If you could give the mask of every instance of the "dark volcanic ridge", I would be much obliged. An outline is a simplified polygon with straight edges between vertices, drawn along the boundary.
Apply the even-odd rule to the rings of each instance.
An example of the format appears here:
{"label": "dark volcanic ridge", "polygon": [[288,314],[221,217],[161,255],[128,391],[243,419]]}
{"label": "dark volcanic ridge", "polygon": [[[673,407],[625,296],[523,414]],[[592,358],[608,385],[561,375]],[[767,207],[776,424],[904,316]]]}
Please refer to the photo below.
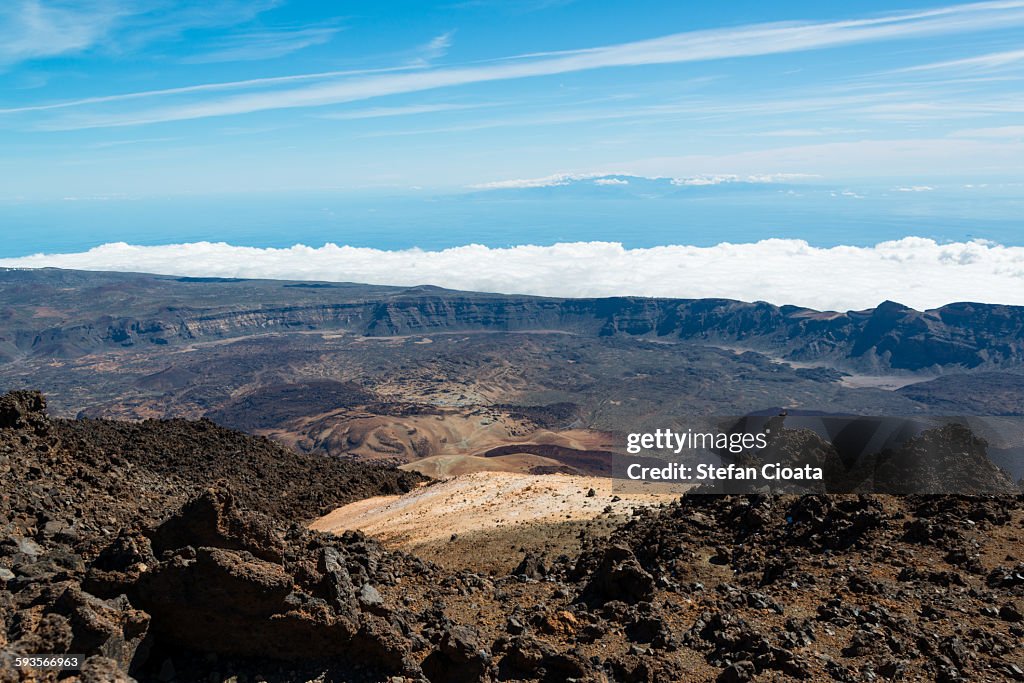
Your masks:
{"label": "dark volcanic ridge", "polygon": [[[736,345],[795,361],[827,361],[833,365],[865,371],[1019,367],[1024,360],[1024,307],[960,302],[923,312],[889,301],[864,311],[822,312],[805,308],[719,299],[686,300],[627,297],[567,299],[447,291],[436,287],[400,288],[360,285],[251,280],[231,280],[41,269],[0,271],[0,300],[8,307],[0,312],[0,361],[29,357],[72,358],[104,349],[138,346],[183,344],[278,331],[342,330],[361,335],[380,336],[489,331],[555,331],[587,336],[640,336]],[[175,382],[172,376],[152,380]]]}
{"label": "dark volcanic ridge", "polygon": [[[582,549],[569,556],[507,549],[523,558],[511,574],[449,570],[388,549],[356,532],[334,537],[309,531],[299,522],[345,500],[406,489],[419,479],[397,471],[291,453],[264,440],[224,430],[206,422],[155,421],[139,424],[50,420],[41,395],[25,391],[0,398],[0,661],[0,681],[29,680],[12,668],[15,654],[75,652],[89,656],[79,681],[207,681],[246,680],[287,681],[496,681],[1001,680],[1024,680],[1024,497],[802,496],[693,496],[654,510],[642,508],[608,535],[580,526]],[[56,680],[56,674],[43,674],[31,680]]]}
{"label": "dark volcanic ridge", "polygon": [[[1011,495],[1024,492],[1024,479],[1017,483],[1010,471],[1001,468],[989,458],[989,444],[964,424],[951,422],[921,430],[918,434],[903,431],[911,424],[904,420],[881,418],[854,418],[834,421],[847,424],[828,440],[811,429],[785,427],[785,416],[770,419],[766,447],[736,456],[724,455],[723,462],[758,470],[765,465],[802,469],[806,467],[821,469],[822,480],[786,480],[778,481],[722,480],[702,483],[693,493],[770,494],[804,494],[821,493],[844,494]],[[887,428],[892,439],[876,440],[876,435]],[[863,448],[870,441],[875,441],[877,450]],[[1021,463],[1013,461],[1014,468],[1019,468]],[[1013,452],[1019,460],[1019,448]]]}
{"label": "dark volcanic ridge", "polygon": [[[424,478],[416,474],[345,460],[313,456],[290,451],[266,439],[224,429],[207,420],[191,421],[179,420],[128,422],[97,420],[51,420],[45,416],[45,399],[36,392],[13,392],[0,399],[0,427],[3,438],[5,480],[22,482],[5,499],[15,531],[46,525],[72,536],[106,535],[125,526],[143,526],[161,520],[169,509],[180,505],[217,480],[236,491],[241,504],[280,520],[312,519],[344,503],[370,496],[407,492]],[[31,462],[20,456],[28,444],[33,448]]]}

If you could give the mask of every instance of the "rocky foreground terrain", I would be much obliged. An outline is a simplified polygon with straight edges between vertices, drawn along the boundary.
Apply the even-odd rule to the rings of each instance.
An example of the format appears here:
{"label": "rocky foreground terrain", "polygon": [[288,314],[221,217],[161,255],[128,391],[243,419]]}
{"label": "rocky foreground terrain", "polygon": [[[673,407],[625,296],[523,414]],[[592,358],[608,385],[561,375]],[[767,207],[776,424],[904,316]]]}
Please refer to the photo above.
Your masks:
{"label": "rocky foreground terrain", "polygon": [[475,570],[469,557],[457,570],[389,549],[355,531],[334,536],[308,530],[305,523],[348,501],[411,490],[423,479],[414,473],[298,453],[201,421],[124,423],[49,419],[42,395],[20,391],[0,398],[0,681],[55,680],[58,673],[14,669],[16,654],[65,652],[89,655],[82,672],[61,674],[62,680],[225,681],[511,681],[1024,680],[1024,497],[808,496],[804,497],[692,496],[656,508],[640,508],[616,525],[582,524],[577,552],[557,554],[508,548],[522,556],[511,572]]}

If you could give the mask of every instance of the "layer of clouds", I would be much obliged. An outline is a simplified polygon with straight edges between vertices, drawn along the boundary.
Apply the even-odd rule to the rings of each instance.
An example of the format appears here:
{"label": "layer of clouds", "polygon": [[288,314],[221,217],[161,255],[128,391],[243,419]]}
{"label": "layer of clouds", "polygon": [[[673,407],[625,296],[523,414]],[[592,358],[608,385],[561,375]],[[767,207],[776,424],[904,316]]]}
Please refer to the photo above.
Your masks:
{"label": "layer of clouds", "polygon": [[1024,305],[1024,247],[1008,247],[981,241],[941,244],[928,239],[910,237],[866,247],[843,246],[816,248],[801,240],[772,239],[754,243],[628,249],[617,243],[593,242],[499,248],[471,245],[439,251],[408,250],[388,251],[329,244],[318,248],[299,245],[284,249],[242,247],[206,242],[162,246],[136,246],[123,243],[107,244],[82,253],[42,255],[0,260],[0,267],[55,267],[73,269],[146,272],[176,275],[339,281],[405,286],[428,284],[463,290],[573,297],[633,295],[684,298],[722,297],[750,301],[758,300],[830,310],[864,309],[889,298],[921,310],[959,301]]}
{"label": "layer of clouds", "polygon": [[697,186],[718,185],[726,183],[742,182],[749,183],[765,183],[788,182],[819,177],[815,174],[793,173],[775,173],[771,174],[755,174],[744,176],[729,174],[702,175],[672,179],[672,184],[684,186]]}

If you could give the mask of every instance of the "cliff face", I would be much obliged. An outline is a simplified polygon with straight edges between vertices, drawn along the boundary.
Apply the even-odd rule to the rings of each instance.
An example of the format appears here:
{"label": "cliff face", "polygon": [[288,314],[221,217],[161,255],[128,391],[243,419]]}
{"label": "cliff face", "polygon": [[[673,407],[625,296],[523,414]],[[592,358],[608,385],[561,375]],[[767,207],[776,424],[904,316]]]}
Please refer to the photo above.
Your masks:
{"label": "cliff face", "polygon": [[[571,299],[452,292],[431,287],[407,289],[349,285],[312,286],[270,281],[200,281],[153,276],[97,273],[33,272],[27,287],[25,271],[0,272],[0,344],[0,362],[21,356],[74,357],[100,350],[151,344],[166,345],[288,331],[343,331],[361,335],[384,336],[460,332],[554,331],[587,336],[638,335],[751,348],[794,361],[823,361],[846,367],[875,370],[919,370],[937,366],[1012,367],[1024,363],[1024,308],[961,302],[922,312],[888,301],[871,310],[840,313],[719,299],[683,300],[624,297]],[[116,318],[108,314],[115,310],[126,314]]]}
{"label": "cliff face", "polygon": [[334,322],[356,332],[371,335],[401,335],[451,331],[559,331],[584,335],[638,335],[738,345],[799,361],[823,360],[861,368],[919,370],[935,366],[1011,366],[1024,363],[1024,308],[970,303],[954,304],[922,313],[893,302],[885,302],[873,310],[841,313],[822,312],[796,307],[716,299],[688,300],[621,298],[560,300],[510,296],[501,298],[454,293],[434,296],[407,297],[374,306],[372,313]]}

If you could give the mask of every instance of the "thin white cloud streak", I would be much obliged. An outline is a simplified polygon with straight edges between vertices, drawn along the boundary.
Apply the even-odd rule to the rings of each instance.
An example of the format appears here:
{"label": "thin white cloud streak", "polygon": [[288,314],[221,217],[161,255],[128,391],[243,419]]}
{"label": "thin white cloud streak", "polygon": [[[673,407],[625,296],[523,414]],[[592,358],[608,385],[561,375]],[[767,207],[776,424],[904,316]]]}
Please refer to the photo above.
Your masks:
{"label": "thin white cloud streak", "polygon": [[[968,3],[915,12],[899,12],[871,18],[828,22],[782,22],[757,24],[733,28],[702,30],[608,47],[552,52],[531,53],[509,58],[514,59],[559,56],[592,55],[603,60],[608,53],[628,54],[631,65],[673,62],[680,47],[689,47],[704,53],[703,59],[751,56],[814,49],[872,41],[909,37],[919,37],[1009,27],[1019,22],[1024,4],[1018,0]],[[777,40],[777,45],[766,44]]]}
{"label": "thin white cloud streak", "polygon": [[985,101],[973,102],[952,100],[947,102],[908,102],[872,105],[861,108],[859,112],[872,119],[897,121],[950,120],[960,118],[972,118],[978,115],[1017,113],[1024,112],[1024,100],[1016,99],[998,101]]}
{"label": "thin white cloud streak", "polygon": [[78,254],[42,255],[0,260],[0,267],[32,268],[49,267],[94,270],[149,272],[173,275],[340,281],[406,286],[429,284],[462,290],[574,297],[631,295],[682,298],[722,297],[749,301],[758,300],[830,310],[864,309],[889,298],[922,310],[957,301],[968,301],[1024,305],[1024,247],[1009,247],[983,242],[940,244],[928,239],[911,237],[867,247],[840,246],[817,249],[800,240],[773,239],[749,244],[720,244],[712,247],[672,246],[628,250],[619,244],[597,242],[499,248],[472,245],[439,251],[406,250],[392,251],[331,245],[315,248],[300,245],[283,249],[237,247],[218,242],[146,247],[112,243]]}
{"label": "thin white cloud streak", "polygon": [[888,73],[910,73],[940,70],[969,69],[988,70],[1024,62],[1024,50],[1014,50],[991,53],[968,58],[931,63],[893,70]]}
{"label": "thin white cloud streak", "polygon": [[225,38],[221,47],[185,58],[183,63],[198,64],[245,61],[257,61],[278,58],[311,47],[330,42],[342,29],[338,27],[311,27],[299,29],[256,32],[230,36]]}
{"label": "thin white cloud streak", "polygon": [[413,66],[400,66],[373,69],[343,70],[284,76],[192,85],[180,87],[92,97],[42,104],[0,109],[0,114],[8,114],[74,108],[98,104],[207,92],[215,92],[263,87],[312,80],[325,80],[331,78],[409,71],[418,68]]}
{"label": "thin white cloud streak", "polygon": [[627,119],[667,117],[692,112],[692,108],[655,107],[610,111],[582,111],[552,114],[548,113],[531,116],[477,120],[469,123],[438,127],[409,129],[387,129],[364,134],[358,137],[365,138],[384,138],[471,132],[501,128],[536,127],[598,121],[611,121]]}
{"label": "thin white cloud streak", "polygon": [[[792,113],[806,114],[834,111],[845,119],[862,122],[866,118],[882,121],[950,120],[971,118],[982,115],[1024,112],[1024,100],[994,100],[987,96],[983,101],[973,102],[964,97],[926,102],[908,98],[922,95],[900,91],[881,91],[876,93],[822,97],[795,96],[776,100],[753,100],[725,104],[696,99],[673,103],[618,109],[581,110],[506,118],[478,119],[468,123],[438,127],[403,129],[390,128],[358,136],[364,138],[402,137],[470,132],[500,128],[537,127],[599,121],[632,123],[641,118],[674,121],[684,117],[697,116],[702,120],[727,119],[738,114],[768,116]],[[822,134],[849,134],[870,132],[864,129],[826,130]],[[766,133],[740,133],[745,136],[772,137]],[[723,134],[733,137],[738,135],[734,129]],[[800,137],[800,135],[784,135],[780,137]]]}
{"label": "thin white cloud streak", "polygon": [[497,9],[511,13],[528,13],[571,4],[577,0],[467,0],[452,4],[447,8],[460,10],[471,9]]}
{"label": "thin white cloud streak", "polygon": [[571,52],[543,53],[485,65],[439,69],[411,74],[394,74],[317,84],[304,87],[225,97],[212,101],[166,106],[141,111],[77,117],[51,123],[48,129],[71,129],[138,125],[210,117],[236,115],[267,110],[322,106],[372,98],[491,81],[538,77],[603,68],[689,62],[805,51],[876,41],[941,35],[1022,25],[1024,21],[1024,0],[957,5],[929,11],[890,15],[868,19],[812,23],[758,24],[737,28],[694,31],[659,38]]}
{"label": "thin white cloud streak", "polygon": [[322,114],[318,118],[334,120],[354,120],[414,115],[430,113],[478,109],[483,107],[494,106],[493,104],[419,104],[415,105],[388,107],[379,107]]}
{"label": "thin white cloud streak", "polygon": [[1011,125],[1005,126],[958,130],[951,134],[952,137],[975,138],[1006,138],[1017,139],[1024,138],[1024,125]]}
{"label": "thin white cloud streak", "polygon": [[143,138],[103,141],[92,143],[85,147],[89,149],[105,149],[129,145],[139,145],[172,142],[179,140],[181,138],[167,137],[160,138]]}
{"label": "thin white cloud streak", "polygon": [[423,66],[429,65],[427,64],[446,55],[452,44],[455,31],[452,30],[445,33],[438,35],[420,48],[420,54],[413,60],[413,64]]}

